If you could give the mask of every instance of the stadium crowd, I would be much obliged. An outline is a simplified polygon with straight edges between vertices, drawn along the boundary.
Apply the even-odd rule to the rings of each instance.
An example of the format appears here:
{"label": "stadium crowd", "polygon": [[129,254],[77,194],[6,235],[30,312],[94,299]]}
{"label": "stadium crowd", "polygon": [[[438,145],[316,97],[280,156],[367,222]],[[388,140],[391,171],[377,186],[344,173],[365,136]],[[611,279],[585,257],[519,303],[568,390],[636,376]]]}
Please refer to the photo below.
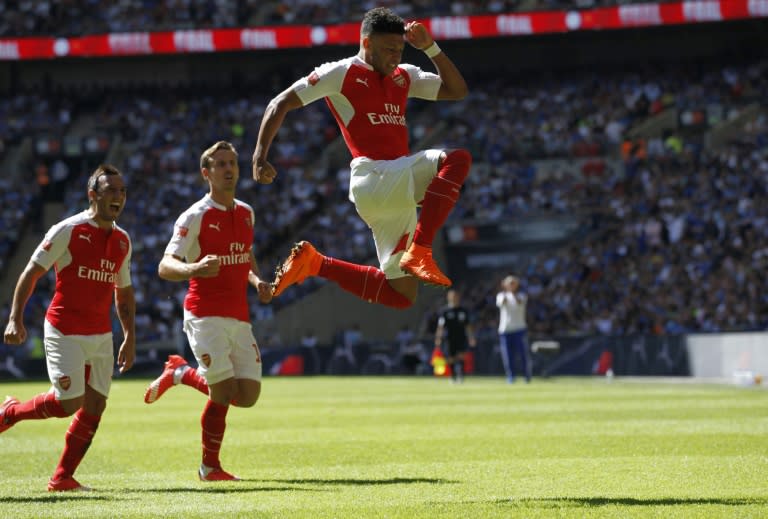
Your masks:
{"label": "stadium crowd", "polygon": [[455,15],[490,14],[520,11],[582,9],[636,3],[649,0],[420,0],[410,2],[356,0],[332,1],[326,0],[285,0],[274,2],[263,2],[256,0],[223,1],[219,0],[124,0],[103,5],[96,0],[47,0],[25,1],[5,1],[0,6],[0,37],[41,35],[48,36],[73,36],[91,34],[142,31],[162,31],[290,24],[328,24],[358,21],[363,13],[374,6],[387,6],[405,18]]}
{"label": "stadium crowd", "polygon": [[[646,141],[643,154],[627,153],[623,169],[605,168],[574,176],[545,167],[537,159],[618,154],[628,129],[667,108],[720,107],[721,118],[751,99],[765,99],[768,82],[765,62],[742,66],[715,65],[688,70],[602,73],[579,73],[533,81],[507,82],[478,80],[467,100],[452,105],[414,103],[409,119],[414,146],[420,141],[468,146],[484,175],[471,175],[451,219],[495,220],[544,213],[584,215],[588,211],[591,231],[587,238],[554,253],[549,251],[536,255],[518,271],[527,284],[532,334],[579,333],[671,333],[759,328],[768,324],[768,312],[761,292],[761,269],[768,245],[761,221],[765,216],[764,187],[767,168],[765,118],[755,118],[748,133],[752,140],[720,151],[702,149],[700,133],[674,133]],[[267,85],[263,91],[176,89],[172,95],[158,88],[104,89],[97,104],[80,103],[74,91],[55,108],[23,96],[4,101],[2,108],[11,116],[3,130],[11,143],[18,134],[35,134],[35,120],[44,119],[64,130],[70,122],[86,112],[122,141],[130,197],[120,223],[133,233],[138,340],[177,339],[182,289],[160,281],[155,272],[176,213],[205,191],[198,172],[198,150],[223,136],[233,142],[241,153],[241,194],[258,211],[254,242],[263,272],[271,272],[295,238],[308,238],[327,254],[359,262],[372,262],[375,253],[367,230],[347,199],[348,171],[345,163],[318,161],[339,133],[322,104],[313,105],[298,117],[290,117],[275,145],[274,158],[282,174],[272,186],[256,186],[250,179],[250,156],[261,115],[271,94]],[[464,300],[477,313],[480,332],[492,333],[496,312],[492,299],[503,272],[493,272],[466,286]],[[259,339],[266,345],[276,344],[268,322],[272,311],[315,289],[322,282],[314,279],[288,291],[271,306],[261,306],[253,297],[252,315],[267,322]],[[3,218],[23,218],[24,183],[2,191],[11,201],[3,206]],[[86,195],[74,179],[64,201],[73,211],[82,207]],[[34,106],[29,122],[23,114],[26,105]],[[22,228],[11,223],[3,229]]]}

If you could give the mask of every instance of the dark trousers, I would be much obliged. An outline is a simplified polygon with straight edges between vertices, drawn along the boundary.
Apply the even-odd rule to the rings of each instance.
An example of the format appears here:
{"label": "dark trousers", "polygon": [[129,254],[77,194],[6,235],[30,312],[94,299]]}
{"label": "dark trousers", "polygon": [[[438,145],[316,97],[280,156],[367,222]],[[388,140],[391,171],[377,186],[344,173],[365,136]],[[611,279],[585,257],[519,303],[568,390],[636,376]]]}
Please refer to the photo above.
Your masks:
{"label": "dark trousers", "polygon": [[515,379],[515,357],[517,356],[521,359],[522,367],[522,372],[528,382],[531,377],[531,364],[528,352],[527,343],[527,334],[526,330],[520,330],[515,332],[501,333],[499,337],[500,341],[500,351],[507,380],[511,382]]}

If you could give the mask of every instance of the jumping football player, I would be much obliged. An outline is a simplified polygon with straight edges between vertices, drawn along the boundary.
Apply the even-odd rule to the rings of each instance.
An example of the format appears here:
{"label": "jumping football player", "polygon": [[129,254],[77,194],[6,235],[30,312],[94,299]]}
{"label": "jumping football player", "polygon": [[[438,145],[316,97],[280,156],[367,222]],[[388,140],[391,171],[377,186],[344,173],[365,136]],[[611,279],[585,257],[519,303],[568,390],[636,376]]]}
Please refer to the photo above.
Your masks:
{"label": "jumping football player", "polygon": [[[367,301],[397,308],[408,308],[416,298],[419,281],[447,288],[451,283],[433,260],[431,244],[456,202],[471,165],[470,153],[462,149],[430,149],[412,154],[409,148],[406,109],[407,99],[413,97],[431,100],[456,100],[464,98],[468,91],[464,78],[421,23],[405,21],[387,8],[375,8],[365,14],[361,25],[359,53],[353,57],[322,65],[279,94],[269,103],[262,120],[253,158],[253,178],[261,183],[271,183],[278,172],[267,159],[270,146],[288,112],[321,99],[326,99],[352,155],[349,196],[359,214],[372,230],[380,268],[354,264],[320,254],[308,241],[299,242],[279,269],[274,284],[274,296],[278,296],[290,285],[303,282],[308,276],[318,276],[334,281],[342,288]],[[401,62],[406,42],[425,53],[436,67],[438,75]],[[420,204],[421,210],[417,220],[417,208]]]}

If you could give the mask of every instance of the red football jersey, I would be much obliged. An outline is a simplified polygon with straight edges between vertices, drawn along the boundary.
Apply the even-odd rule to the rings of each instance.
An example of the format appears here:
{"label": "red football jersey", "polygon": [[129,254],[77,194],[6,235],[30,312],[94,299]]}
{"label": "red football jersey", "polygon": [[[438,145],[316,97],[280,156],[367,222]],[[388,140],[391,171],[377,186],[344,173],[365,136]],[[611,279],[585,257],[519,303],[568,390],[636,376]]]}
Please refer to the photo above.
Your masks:
{"label": "red football jersey", "polygon": [[46,319],[57,329],[67,335],[92,335],[112,332],[111,307],[116,287],[123,288],[131,285],[130,272],[131,242],[127,232],[115,224],[111,230],[99,228],[86,210],[60,222],[51,228],[32,256],[33,261],[47,270],[55,266],[56,275],[55,292],[46,314]]}
{"label": "red football jersey", "polygon": [[305,105],[321,98],[325,98],[354,159],[361,156],[376,160],[386,160],[395,159],[409,154],[408,133],[406,117],[406,104],[409,97],[435,100],[442,82],[439,76],[412,65],[402,64],[389,76],[383,76],[362,60],[357,56],[319,66],[310,75],[295,82],[293,89]]}
{"label": "red football jersey", "polygon": [[247,295],[248,284],[248,274],[251,268],[251,256],[253,240],[254,212],[250,206],[236,199],[234,209],[229,209],[215,202],[207,195],[179,216],[174,227],[174,233],[164,253],[174,255],[192,263],[209,254],[217,255],[222,262],[218,276],[210,278],[191,278],[184,302],[184,309],[196,317],[216,316],[233,318],[250,323]]}

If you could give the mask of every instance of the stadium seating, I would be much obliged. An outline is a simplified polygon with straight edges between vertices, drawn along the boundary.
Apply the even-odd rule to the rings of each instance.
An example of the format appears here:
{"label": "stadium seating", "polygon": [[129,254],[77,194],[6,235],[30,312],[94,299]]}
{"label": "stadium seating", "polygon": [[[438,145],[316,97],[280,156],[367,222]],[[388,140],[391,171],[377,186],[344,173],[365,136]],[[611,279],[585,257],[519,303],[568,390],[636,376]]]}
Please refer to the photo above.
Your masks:
{"label": "stadium seating", "polygon": [[[285,24],[324,24],[358,21],[362,13],[370,7],[369,3],[358,0],[333,3],[326,0],[286,0],[275,2],[261,2],[257,0],[239,0],[235,2],[204,2],[199,0],[187,2],[173,2],[169,0],[153,0],[116,2],[94,9],[91,1],[81,0],[58,2],[50,0],[39,0],[35,2],[7,2],[0,7],[0,36],[26,36],[37,35],[58,36],[141,31],[161,31]],[[377,5],[390,7],[404,17],[420,17],[510,12],[519,11],[581,9],[633,3],[649,0],[458,0],[450,2],[422,1],[412,2],[381,1]]]}
{"label": "stadium seating", "polygon": [[[768,325],[768,309],[760,291],[768,245],[764,231],[768,138],[765,110],[767,63],[754,60],[746,63],[715,62],[687,68],[676,66],[546,74],[537,79],[492,80],[481,75],[471,77],[472,95],[458,103],[413,103],[409,118],[414,146],[469,147],[476,164],[449,222],[509,220],[539,214],[566,214],[590,218],[587,238],[556,251],[539,252],[515,267],[531,296],[531,329],[534,334],[573,333],[665,333],[757,329]],[[271,154],[282,176],[271,187],[256,186],[250,178],[250,156],[264,105],[275,92],[271,82],[253,90],[141,87],[103,87],[89,105],[75,90],[57,92],[56,96],[21,94],[0,99],[0,137],[9,151],[23,139],[49,132],[66,133],[77,121],[92,120],[110,135],[110,154],[129,177],[129,202],[120,223],[132,232],[140,341],[178,340],[181,297],[185,287],[159,281],[155,270],[175,217],[205,191],[197,173],[200,151],[223,137],[234,141],[241,154],[240,196],[255,207],[258,221],[254,243],[263,273],[270,273],[296,238],[310,239],[325,253],[357,262],[375,262],[371,235],[347,199],[348,172],[345,153],[332,154],[339,133],[322,102],[288,119]],[[19,230],[27,224],[35,186],[26,181],[2,179],[0,262],[8,258]],[[491,338],[497,315],[492,299],[505,269],[457,281],[478,318],[481,331]],[[130,10],[113,30],[127,30],[135,20],[147,27],[205,27],[208,12],[158,14],[148,26],[139,13]],[[318,10],[279,20],[253,2],[239,2],[237,15],[216,18],[223,25],[263,19],[271,23],[314,23]],[[290,289],[270,307],[251,301],[254,315],[268,323],[275,311],[311,293],[323,282],[314,280]],[[705,146],[708,135],[757,99],[748,119],[717,148]],[[610,2],[522,1],[500,3],[519,9],[603,6]],[[84,207],[83,181],[89,170],[70,180],[64,203],[72,212]],[[648,122],[665,113],[674,125],[665,132],[648,133]],[[78,31],[97,31],[108,22],[90,20],[87,15],[71,22]],[[552,165],[588,158],[577,174]],[[15,33],[8,22],[9,9],[0,14],[0,35]],[[476,9],[477,2],[456,3],[452,9]],[[41,303],[50,286],[43,283],[35,295]],[[24,34],[53,30],[37,24]],[[482,7],[494,12],[499,3],[488,2]],[[277,345],[273,336],[258,339]],[[258,333],[273,334],[268,325]],[[114,9],[130,9],[127,1]],[[58,106],[47,106],[53,96]]]}

